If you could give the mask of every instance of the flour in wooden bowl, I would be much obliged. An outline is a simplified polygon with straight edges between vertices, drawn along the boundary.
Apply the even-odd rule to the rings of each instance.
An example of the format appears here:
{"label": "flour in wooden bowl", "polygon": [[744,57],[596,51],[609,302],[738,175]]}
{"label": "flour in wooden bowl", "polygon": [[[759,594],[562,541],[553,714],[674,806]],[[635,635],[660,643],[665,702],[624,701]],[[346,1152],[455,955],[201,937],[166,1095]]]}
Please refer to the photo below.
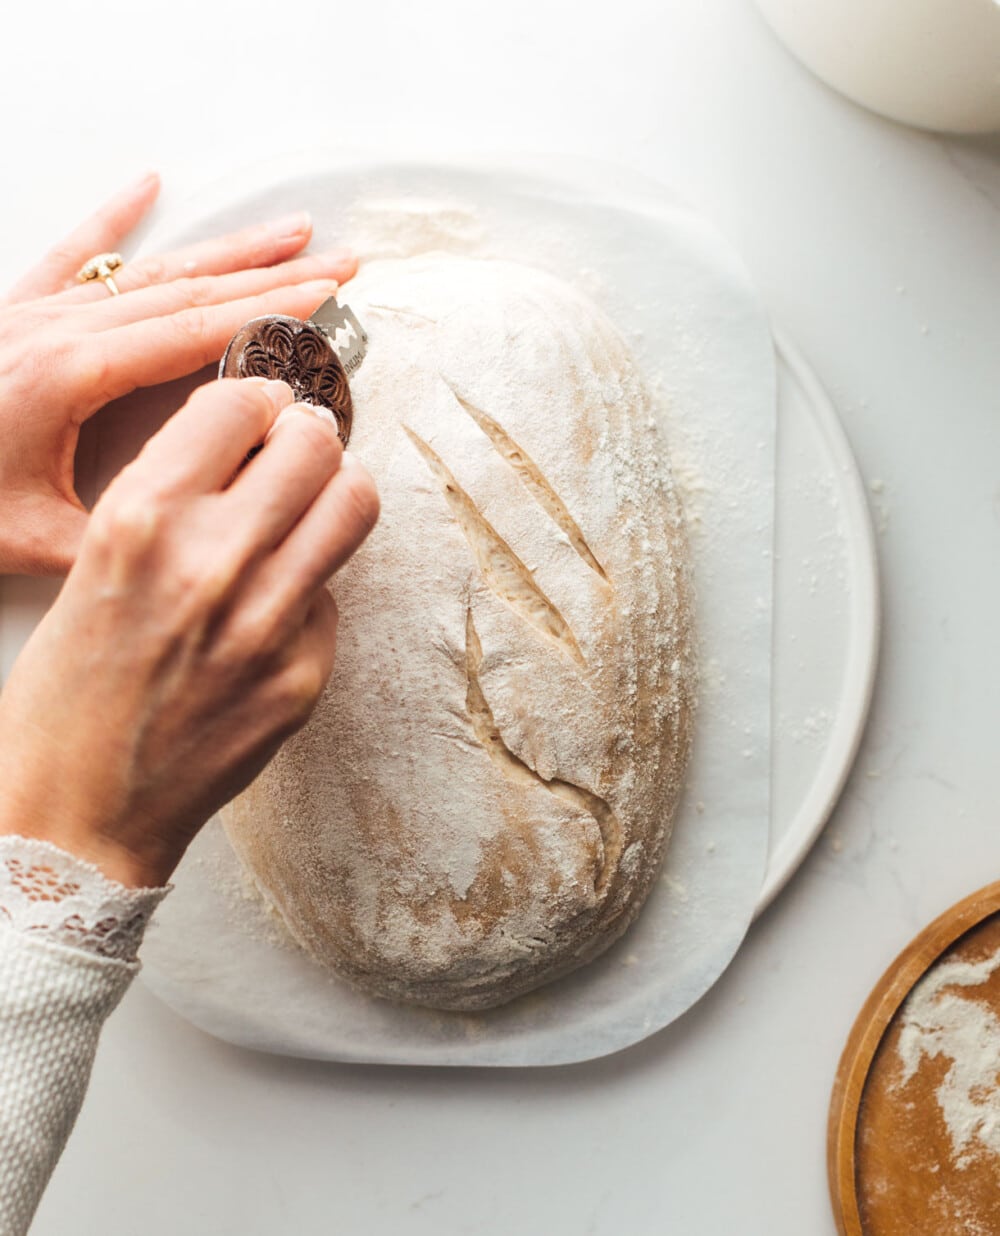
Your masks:
{"label": "flour in wooden bowl", "polygon": [[950,1135],[955,1165],[960,1169],[969,1165],[974,1154],[985,1152],[1000,1158],[1000,1020],[988,1001],[975,998],[975,988],[981,988],[1000,967],[1000,952],[976,962],[955,958],[939,962],[913,990],[904,1008],[898,1051],[903,1067],[898,1085],[903,1087],[916,1075],[925,1059],[946,1058],[950,1063],[936,1091],[937,1102]]}

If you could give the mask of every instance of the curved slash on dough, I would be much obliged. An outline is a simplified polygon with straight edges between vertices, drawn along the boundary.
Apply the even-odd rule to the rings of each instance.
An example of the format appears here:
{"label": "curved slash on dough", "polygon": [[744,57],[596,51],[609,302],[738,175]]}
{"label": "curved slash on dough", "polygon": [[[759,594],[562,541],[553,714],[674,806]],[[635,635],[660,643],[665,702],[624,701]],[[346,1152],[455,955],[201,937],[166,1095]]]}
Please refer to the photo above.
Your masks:
{"label": "curved slash on dough", "polygon": [[572,660],[581,667],[586,663],[575,637],[565,618],[540,588],[529,569],[479,510],[471,498],[430,445],[404,424],[404,430],[442,488],[446,500],[472,551],[483,578],[493,592],[527,623],[552,640]]}
{"label": "curved slash on dough", "polygon": [[514,471],[527,490],[564,535],[578,555],[605,583],[609,582],[605,571],[587,543],[581,530],[558,493],[532,459],[496,420],[461,396],[442,375],[442,379],[457,402],[477,424],[500,456]]}
{"label": "curved slash on dough", "polygon": [[590,791],[561,779],[546,780],[511,751],[504,742],[483,691],[479,676],[482,659],[482,647],[474,623],[471,609],[467,609],[466,628],[466,660],[467,690],[466,705],[475,736],[490,758],[510,780],[520,784],[538,784],[571,806],[591,815],[596,820],[602,839],[603,856],[595,883],[595,892],[600,895],[617,866],[623,847],[623,831],[620,822],[607,801]]}

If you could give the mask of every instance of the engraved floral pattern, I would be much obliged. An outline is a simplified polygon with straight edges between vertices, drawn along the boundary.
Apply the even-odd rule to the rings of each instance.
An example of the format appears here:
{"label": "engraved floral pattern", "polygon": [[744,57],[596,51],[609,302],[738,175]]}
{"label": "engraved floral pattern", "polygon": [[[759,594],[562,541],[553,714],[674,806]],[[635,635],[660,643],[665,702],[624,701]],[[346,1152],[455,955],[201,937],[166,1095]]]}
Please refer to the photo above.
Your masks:
{"label": "engraved floral pattern", "polygon": [[267,322],[263,327],[260,334],[260,345],[273,357],[279,362],[283,364],[288,362],[292,355],[294,347],[294,336],[292,328],[284,321],[275,319]]}
{"label": "engraved floral pattern", "polygon": [[346,447],[350,433],[353,411],[349,382],[346,373],[327,336],[311,322],[301,322],[294,318],[272,317],[249,322],[234,338],[223,362],[224,376],[269,378],[283,380],[291,386],[297,400],[325,406],[336,416],[339,436]]}
{"label": "engraved floral pattern", "polygon": [[348,381],[342,366],[337,362],[331,362],[324,366],[317,376],[315,382],[316,389],[325,405],[336,411],[336,410],[350,404],[350,394]]}
{"label": "engraved floral pattern", "polygon": [[275,375],[271,372],[274,367],[272,359],[266,350],[258,344],[252,343],[244,350],[241,361],[241,376],[271,378]]}
{"label": "engraved floral pattern", "polygon": [[322,370],[325,364],[329,361],[330,353],[330,345],[316,332],[302,330],[294,340],[294,358],[303,372],[310,373]]}

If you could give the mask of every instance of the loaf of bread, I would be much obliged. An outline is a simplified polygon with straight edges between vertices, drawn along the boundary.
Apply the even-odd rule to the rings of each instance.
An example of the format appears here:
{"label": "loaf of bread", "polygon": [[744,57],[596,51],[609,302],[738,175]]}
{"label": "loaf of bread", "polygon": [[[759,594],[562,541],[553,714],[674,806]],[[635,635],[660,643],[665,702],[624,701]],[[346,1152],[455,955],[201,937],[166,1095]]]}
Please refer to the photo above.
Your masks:
{"label": "loaf of bread", "polygon": [[690,750],[695,675],[689,573],[682,515],[649,396],[622,337],[599,309],[577,290],[541,271],[501,261],[430,255],[370,263],[350,286],[350,303],[370,335],[369,355],[352,383],[355,415],[351,447],[374,474],[382,499],[382,519],[364,547],[332,583],[340,610],[337,667],[314,717],[224,814],[229,839],[297,942],[322,964],[376,995],[444,1009],[487,1009],[567,973],[605,951],[638,913],[660,865]]}

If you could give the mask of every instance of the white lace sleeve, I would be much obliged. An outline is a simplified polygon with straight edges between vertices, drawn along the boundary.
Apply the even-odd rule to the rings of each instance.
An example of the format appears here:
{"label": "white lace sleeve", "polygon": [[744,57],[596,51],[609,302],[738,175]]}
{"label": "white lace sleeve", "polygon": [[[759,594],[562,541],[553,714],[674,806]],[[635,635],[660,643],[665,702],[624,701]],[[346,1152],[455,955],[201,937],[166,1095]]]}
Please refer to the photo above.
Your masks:
{"label": "white lace sleeve", "polygon": [[129,889],[107,878],[97,867],[45,841],[0,834],[0,919],[5,919],[18,930],[59,944],[126,962],[134,961],[148,921],[167,889]]}
{"label": "white lace sleeve", "polygon": [[0,1236],[22,1236],[27,1230],[42,1193],[70,1133],[85,1094],[101,1028],[138,971],[136,955],[146,924],[167,889],[130,890],[106,878],[97,868],[45,842],[0,835]]}

